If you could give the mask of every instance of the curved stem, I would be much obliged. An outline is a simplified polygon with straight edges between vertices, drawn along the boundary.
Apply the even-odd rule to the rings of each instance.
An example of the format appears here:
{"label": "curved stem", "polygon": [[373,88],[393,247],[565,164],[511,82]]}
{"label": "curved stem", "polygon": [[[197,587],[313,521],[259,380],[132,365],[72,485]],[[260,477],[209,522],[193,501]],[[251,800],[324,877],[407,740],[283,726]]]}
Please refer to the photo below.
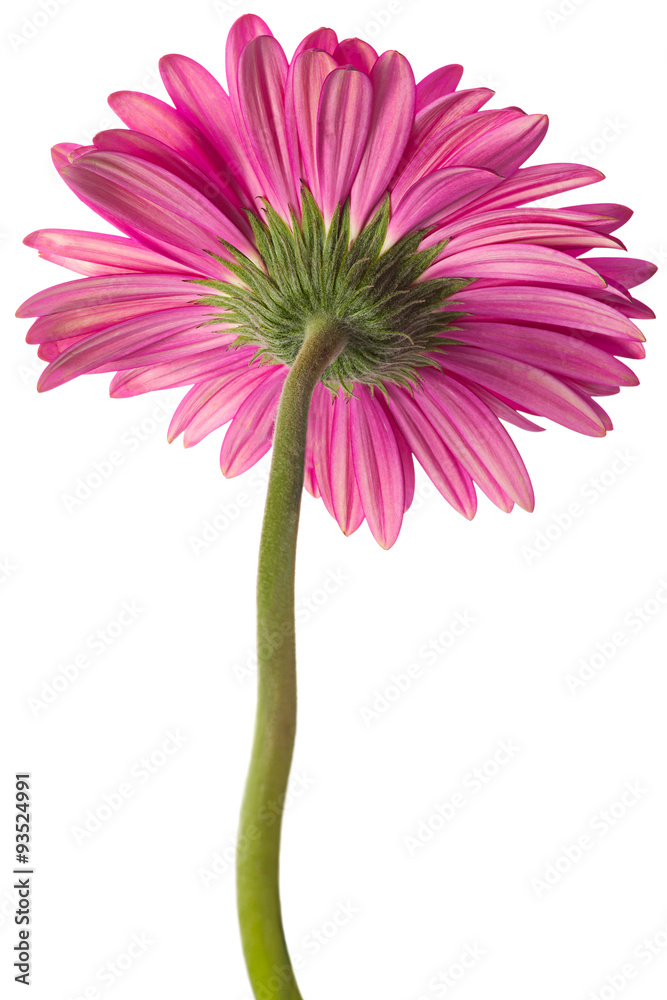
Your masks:
{"label": "curved stem", "polygon": [[284,937],[279,891],[279,856],[282,815],[292,757],[296,726],[296,689],[294,579],[297,534],[304,473],[304,461],[309,409],[313,391],[323,372],[343,348],[348,337],[340,324],[326,316],[311,321],[301,348],[286,379],[280,400],[274,434],[273,452],[260,546],[257,588],[258,692],[254,741],[241,814],[237,855],[237,902],[244,953],[251,983],[257,1000],[301,1000]]}

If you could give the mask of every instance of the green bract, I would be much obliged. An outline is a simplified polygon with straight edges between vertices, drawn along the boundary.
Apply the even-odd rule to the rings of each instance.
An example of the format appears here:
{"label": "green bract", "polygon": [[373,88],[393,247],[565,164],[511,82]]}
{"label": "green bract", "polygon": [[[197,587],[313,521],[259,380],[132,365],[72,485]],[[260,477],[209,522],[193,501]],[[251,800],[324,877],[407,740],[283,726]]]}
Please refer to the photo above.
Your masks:
{"label": "green bract", "polygon": [[422,251],[418,249],[428,230],[422,230],[405,236],[383,253],[389,220],[389,197],[356,239],[350,242],[349,202],[338,208],[327,231],[321,212],[305,185],[302,189],[302,221],[292,214],[292,230],[267,202],[264,222],[248,211],[264,270],[226,241],[221,240],[234,261],[212,255],[241,281],[241,285],[213,279],[196,281],[216,291],[197,301],[224,309],[224,314],[209,322],[233,323],[238,329],[238,336],[231,346],[256,345],[258,355],[271,364],[280,363],[291,366],[303,342],[306,329],[315,320],[334,320],[348,332],[347,346],[325,371],[321,381],[335,391],[341,386],[349,392],[354,382],[380,386],[386,381],[405,386],[419,383],[418,368],[438,364],[428,355],[445,344],[457,342],[443,337],[444,330],[463,313],[443,310],[443,302],[474,279],[444,278],[415,281],[434,261],[445,244],[441,242]]}

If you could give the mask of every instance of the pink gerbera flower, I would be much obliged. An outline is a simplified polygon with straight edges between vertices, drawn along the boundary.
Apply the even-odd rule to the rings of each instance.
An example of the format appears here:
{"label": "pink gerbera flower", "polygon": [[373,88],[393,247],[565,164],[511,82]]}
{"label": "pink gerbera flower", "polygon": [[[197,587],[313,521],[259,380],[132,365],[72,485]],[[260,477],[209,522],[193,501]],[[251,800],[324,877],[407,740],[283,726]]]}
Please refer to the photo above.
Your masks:
{"label": "pink gerbera flower", "polygon": [[414,456],[449,503],[468,519],[475,515],[477,486],[502,510],[534,506],[530,478],[503,421],[528,430],[542,429],[523,414],[543,416],[585,435],[603,436],[613,425],[596,399],[638,382],[621,358],[641,359],[644,338],[632,319],[654,316],[628,292],[656,270],[649,262],[607,255],[581,258],[587,251],[626,249],[614,233],[632,214],[619,204],[589,204],[560,208],[520,207],[529,202],[598,181],[604,175],[590,167],[564,163],[523,167],[545,135],[548,118],[512,108],[483,110],[493,93],[484,87],[456,91],[463,69],[446,65],[416,84],[408,61],[395,51],[378,54],[359,38],[339,42],[331,29],[319,29],[303,39],[290,62],[262,19],[246,14],[230,29],[226,58],[228,93],[201,65],[179,54],[163,57],[160,70],[173,106],[146,94],[115,92],[109,103],[128,128],[104,130],[88,146],[56,145],[53,161],[70,189],[125,236],[51,229],[34,232],[24,241],[47,258],[85,276],[34,294],[17,315],[37,318],[27,336],[48,363],[38,387],[48,390],[84,373],[115,372],[110,394],[124,397],[167,387],[191,386],[174,414],[168,435],[191,445],[231,421],[220,450],[223,474],[236,477],[270,449],[281,388],[309,324],[332,318],[344,329],[346,345],[326,369],[313,394],[308,427],[305,483],[349,534],[366,519],[375,538],[385,547],[393,545],[414,492]]}

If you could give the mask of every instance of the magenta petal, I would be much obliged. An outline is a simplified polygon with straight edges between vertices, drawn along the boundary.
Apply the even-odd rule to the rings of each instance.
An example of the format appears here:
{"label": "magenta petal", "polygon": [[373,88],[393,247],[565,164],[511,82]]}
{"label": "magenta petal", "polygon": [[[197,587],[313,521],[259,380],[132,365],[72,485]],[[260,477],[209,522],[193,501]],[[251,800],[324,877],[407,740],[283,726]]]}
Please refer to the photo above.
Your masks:
{"label": "magenta petal", "polygon": [[395,194],[391,194],[392,212],[384,248],[394,244],[409,232],[425,228],[435,222],[440,222],[451,212],[455,212],[463,204],[496,185],[499,179],[498,175],[490,171],[466,167],[450,167],[427,174],[407,190],[399,202],[395,204]]}
{"label": "magenta petal", "polygon": [[93,334],[121,322],[154,312],[159,312],[172,308],[182,308],[188,299],[178,295],[148,298],[138,301],[120,301],[57,312],[39,318],[30,328],[25,340],[31,344],[36,344]]}
{"label": "magenta petal", "polygon": [[326,224],[330,223],[338,202],[344,202],[348,195],[364,152],[371,119],[373,99],[373,89],[370,79],[364,74],[354,69],[338,68],[328,75],[322,88],[319,106],[317,126],[317,165],[322,202],[321,206]]}
{"label": "magenta petal", "polygon": [[209,141],[228,166],[231,184],[239,183],[250,199],[260,193],[260,187],[251,165],[242,153],[242,143],[232,109],[230,98],[215,78],[203,67],[188,57],[174,54],[162,57],[159,64],[161,77],[168,92],[177,109],[191,121]]}
{"label": "magenta petal", "polygon": [[272,36],[261,35],[248,43],[241,54],[238,73],[239,103],[258,173],[268,197],[275,208],[288,220],[290,206],[296,209],[299,205],[290,164],[285,117],[285,88],[289,64],[280,45]]}
{"label": "magenta petal", "polygon": [[220,463],[223,474],[229,478],[241,474],[257,462],[268,451],[271,446],[275,421],[281,390],[288,371],[287,366],[274,366],[267,376],[246,398],[237,411],[223,441],[220,456]]}
{"label": "magenta petal", "polygon": [[382,54],[373,67],[370,77],[373,88],[373,108],[367,142],[351,191],[351,234],[353,238],[359,233],[371,210],[386,191],[406,146],[413,123],[415,102],[415,87],[414,76],[409,62],[397,52],[388,51]]}
{"label": "magenta petal", "polygon": [[192,252],[225,254],[219,238],[226,239],[249,256],[256,258],[256,250],[231,221],[200,193],[164,169],[123,153],[96,152],[85,156],[62,170],[69,184],[96,206],[127,222],[131,228]]}
{"label": "magenta petal", "polygon": [[330,469],[330,451],[331,429],[333,414],[333,398],[330,391],[318,382],[313,393],[309,412],[304,474],[304,487],[315,497],[321,497],[329,513],[335,518],[332,500]]}
{"label": "magenta petal", "polygon": [[[351,535],[364,520],[364,510],[355,472],[352,452],[351,409],[343,393],[339,391],[334,401],[332,413],[330,417],[330,442],[325,439],[320,448],[329,450],[329,459],[330,465],[328,481],[324,478],[321,485],[325,501],[324,485],[329,484],[331,495],[332,512],[344,534]],[[321,453],[321,461],[325,461],[326,455]]]}
{"label": "magenta petal", "polygon": [[390,423],[382,408],[372,397],[368,387],[356,384],[354,396],[349,399],[352,453],[356,478],[366,519],[373,536],[383,548],[390,548],[395,542],[400,530],[405,506],[405,488],[402,458]]}
{"label": "magenta petal", "polygon": [[405,152],[406,163],[422,148],[448,126],[460,119],[475,113],[493,96],[493,91],[486,88],[475,88],[446,95],[433,102],[416,114],[408,145]]}
{"label": "magenta petal", "polygon": [[20,317],[42,316],[61,311],[91,307],[119,302],[175,295],[184,295],[194,300],[200,292],[197,286],[179,276],[155,274],[121,274],[112,276],[84,278],[58,284],[42,290],[26,300],[18,309],[16,315]]}
{"label": "magenta petal", "polygon": [[270,369],[258,367],[248,368],[247,364],[242,368],[230,369],[225,375],[194,386],[183,398],[174,414],[168,430],[168,439],[171,443],[183,432],[185,448],[194,446],[210,433],[222,426],[233,418],[241,405],[254,389],[263,383],[270,374]]}
{"label": "magenta petal", "polygon": [[290,157],[295,181],[305,180],[316,202],[320,200],[320,192],[317,167],[317,120],[320,97],[325,78],[336,68],[336,63],[327,52],[306,50],[293,60],[289,71],[286,98],[286,123]]}
{"label": "magenta petal", "polygon": [[438,99],[455,91],[463,73],[463,66],[456,64],[450,64],[435,70],[416,84],[416,111],[418,112],[431,103]]}
{"label": "magenta petal", "polygon": [[608,305],[596,301],[588,296],[555,288],[541,288],[538,294],[528,286],[507,286],[479,289],[467,288],[456,294],[456,301],[464,312],[473,314],[476,319],[484,318],[554,326],[584,333],[621,337],[643,341],[643,334],[630,320]]}
{"label": "magenta petal", "polygon": [[507,243],[494,246],[478,247],[445,257],[424,272],[422,280],[446,276],[493,280],[504,283],[523,282],[561,284],[594,289],[606,287],[604,279],[585,262],[552,248],[520,243]]}
{"label": "magenta petal", "polygon": [[461,214],[480,213],[505,208],[509,208],[579,187],[598,182],[604,179],[604,174],[594,168],[578,164],[555,163],[536,165],[519,169],[516,173],[504,179],[496,188],[473,203]]}
{"label": "magenta petal", "polygon": [[370,44],[359,38],[351,38],[340,41],[333,53],[334,58],[339,66],[351,66],[363,73],[369,75],[378,58],[377,52]]}
{"label": "magenta petal", "polygon": [[580,214],[589,215],[594,214],[606,217],[606,221],[601,224],[596,224],[596,228],[601,232],[608,234],[623,226],[633,216],[633,211],[626,206],[613,203],[595,203],[577,206],[569,206],[568,210],[576,214]]}
{"label": "magenta petal", "polygon": [[515,501],[528,512],[534,508],[534,496],[528,473],[513,441],[498,419],[474,393],[460,384],[429,369],[424,376],[424,387],[417,399],[436,427],[440,427],[442,435],[461,464],[467,468],[473,479],[493,502],[503,510],[510,511]]}
{"label": "magenta petal", "polygon": [[56,255],[65,259],[69,258],[79,261],[97,263],[103,266],[109,265],[122,271],[167,272],[193,277],[200,276],[195,274],[182,265],[142,246],[133,240],[119,236],[83,231],[56,229],[43,229],[30,234],[22,241],[28,246],[35,248],[43,255]]}
{"label": "magenta petal", "polygon": [[110,384],[110,395],[117,397],[127,397],[151,391],[187,386],[216,378],[233,370],[248,369],[255,353],[253,348],[247,347],[236,348],[226,344],[204,349],[200,348],[190,357],[173,359],[167,363],[153,364],[147,367],[135,367],[122,370],[115,375]]}
{"label": "magenta petal", "polygon": [[631,386],[637,384],[637,379],[633,372],[612,355],[575,337],[545,329],[528,326],[470,320],[464,318],[457,322],[456,338],[468,345],[487,349],[497,354],[508,356],[536,366],[562,377],[592,380],[603,384]]}
{"label": "magenta petal", "polygon": [[473,518],[476,510],[476,495],[471,477],[453,455],[446,443],[428,419],[410,391],[393,385],[387,386],[389,408],[404,438],[420,464],[436,487],[454,509],[469,519]]}
{"label": "magenta petal", "polygon": [[228,166],[196,126],[186,117],[166,103],[150,95],[128,91],[121,91],[110,95],[108,103],[129,129],[150,137],[169,147],[210,178],[210,182],[219,188],[230,204],[238,204],[238,200],[227,179],[229,171]]}
{"label": "magenta petal", "polygon": [[142,363],[138,360],[128,360],[140,349],[144,349],[174,334],[190,334],[183,343],[192,354],[192,343],[220,338],[220,332],[211,326],[201,327],[210,317],[210,310],[201,307],[187,306],[180,308],[173,308],[141,316],[116,324],[77,342],[65,351],[44,370],[38,383],[39,391],[51,389],[87,372],[99,370],[116,370],[124,367],[129,368]]}
{"label": "magenta petal", "polygon": [[199,192],[216,207],[248,237],[253,235],[246,216],[239,208],[239,200],[225,181],[218,183],[218,179],[222,174],[221,170],[214,172],[210,169],[205,172],[193,164],[169,146],[155,138],[129,129],[116,129],[102,131],[93,138],[96,149],[112,152],[124,153],[139,158],[164,169]]}
{"label": "magenta petal", "polygon": [[305,50],[319,50],[327,53],[331,55],[335,52],[338,42],[336,33],[333,29],[322,27],[308,34],[298,45],[293,55],[292,62]]}
{"label": "magenta petal", "polygon": [[446,371],[477,382],[513,407],[546,417],[571,429],[590,436],[603,436],[605,432],[603,425],[591,406],[583,400],[563,381],[540,369],[516,360],[494,354],[490,350],[453,346],[443,350],[438,359]]}
{"label": "magenta petal", "polygon": [[649,261],[633,258],[611,257],[596,257],[592,258],[586,258],[585,263],[592,267],[606,278],[618,283],[626,289],[634,287],[644,282],[657,272],[657,266]]}
{"label": "magenta petal", "polygon": [[255,38],[265,35],[272,37],[272,33],[267,24],[258,16],[254,14],[245,14],[238,18],[233,24],[227,36],[226,49],[226,73],[227,85],[233,108],[238,107],[238,77],[239,61],[243,50],[247,44]]}

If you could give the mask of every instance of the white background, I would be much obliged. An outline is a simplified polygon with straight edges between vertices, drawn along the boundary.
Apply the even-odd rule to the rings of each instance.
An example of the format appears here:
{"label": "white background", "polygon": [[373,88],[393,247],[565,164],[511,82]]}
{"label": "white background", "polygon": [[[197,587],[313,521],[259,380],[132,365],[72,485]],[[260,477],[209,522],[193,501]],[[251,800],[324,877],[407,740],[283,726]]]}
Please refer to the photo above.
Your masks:
{"label": "white background", "polygon": [[[23,339],[28,324],[11,319],[15,306],[32,292],[73,276],[20,245],[21,236],[39,227],[107,229],[64,187],[49,162],[50,144],[85,140],[114,122],[105,95],[123,87],[163,95],[155,71],[160,54],[182,51],[222,76],[226,34],[235,17],[251,9],[265,17],[290,54],[303,34],[323,23],[407,54],[419,78],[448,61],[466,65],[462,86],[493,86],[494,105],[549,113],[552,127],[535,161],[581,160],[603,169],[609,179],[560,201],[621,201],[637,212],[620,233],[633,255],[667,263],[664,208],[664,20],[652,0],[587,0],[444,3],[434,0],[394,3],[347,0],[317,5],[163,0],[42,0],[13,0],[4,9],[1,37],[6,105],[1,257],[5,314],[0,392],[3,406],[2,614],[4,619],[0,868],[0,977],[4,996],[25,995],[12,981],[12,783],[15,770],[32,771],[34,808],[34,998],[249,997],[236,923],[233,873],[224,870],[205,887],[203,873],[231,854],[253,725],[254,577],[264,486],[256,471],[226,482],[218,470],[219,433],[190,451],[166,444],[167,414],[181,394],[110,401],[106,376],[86,377],[39,397],[34,386],[41,365]],[[605,439],[587,438],[550,425],[543,435],[513,431],[536,485],[537,510],[504,515],[482,497],[477,518],[468,524],[419,478],[418,499],[390,553],[374,544],[365,525],[347,540],[319,502],[305,496],[298,566],[300,713],[295,772],[305,787],[286,812],[283,863],[285,921],[305,1000],[459,998],[658,1000],[667,988],[667,819],[664,643],[667,600],[664,448],[665,336],[660,320],[645,324],[649,359],[636,365],[643,384],[607,401],[617,429]],[[76,829],[128,781],[133,795],[83,843]],[[66,498],[115,451],[123,461],[84,501],[67,510]],[[89,664],[43,709],[34,708],[56,677],[83,652]],[[572,694],[566,679],[598,651],[594,677]],[[660,276],[639,292],[659,313],[665,290]],[[394,679],[412,664],[422,670],[395,701]],[[503,739],[518,748],[502,767],[488,764]],[[446,823],[436,813],[459,791],[466,801]],[[457,614],[474,620],[454,642],[446,634]],[[99,627],[116,638],[98,654],[89,643]],[[466,947],[480,956],[451,989]],[[585,835],[589,847],[575,864],[562,854]],[[195,554],[192,541],[217,519],[214,538]],[[135,960],[124,959],[134,934],[150,942]],[[138,609],[126,628],[114,626],[124,601]],[[168,757],[160,749],[169,733],[188,738]],[[490,777],[478,792],[469,772],[486,764]],[[442,634],[441,656],[426,658],[424,646]],[[619,806],[627,782],[638,792]],[[98,971],[118,961],[124,974]],[[156,771],[144,782],[142,758]],[[549,870],[554,886],[538,888]]]}

